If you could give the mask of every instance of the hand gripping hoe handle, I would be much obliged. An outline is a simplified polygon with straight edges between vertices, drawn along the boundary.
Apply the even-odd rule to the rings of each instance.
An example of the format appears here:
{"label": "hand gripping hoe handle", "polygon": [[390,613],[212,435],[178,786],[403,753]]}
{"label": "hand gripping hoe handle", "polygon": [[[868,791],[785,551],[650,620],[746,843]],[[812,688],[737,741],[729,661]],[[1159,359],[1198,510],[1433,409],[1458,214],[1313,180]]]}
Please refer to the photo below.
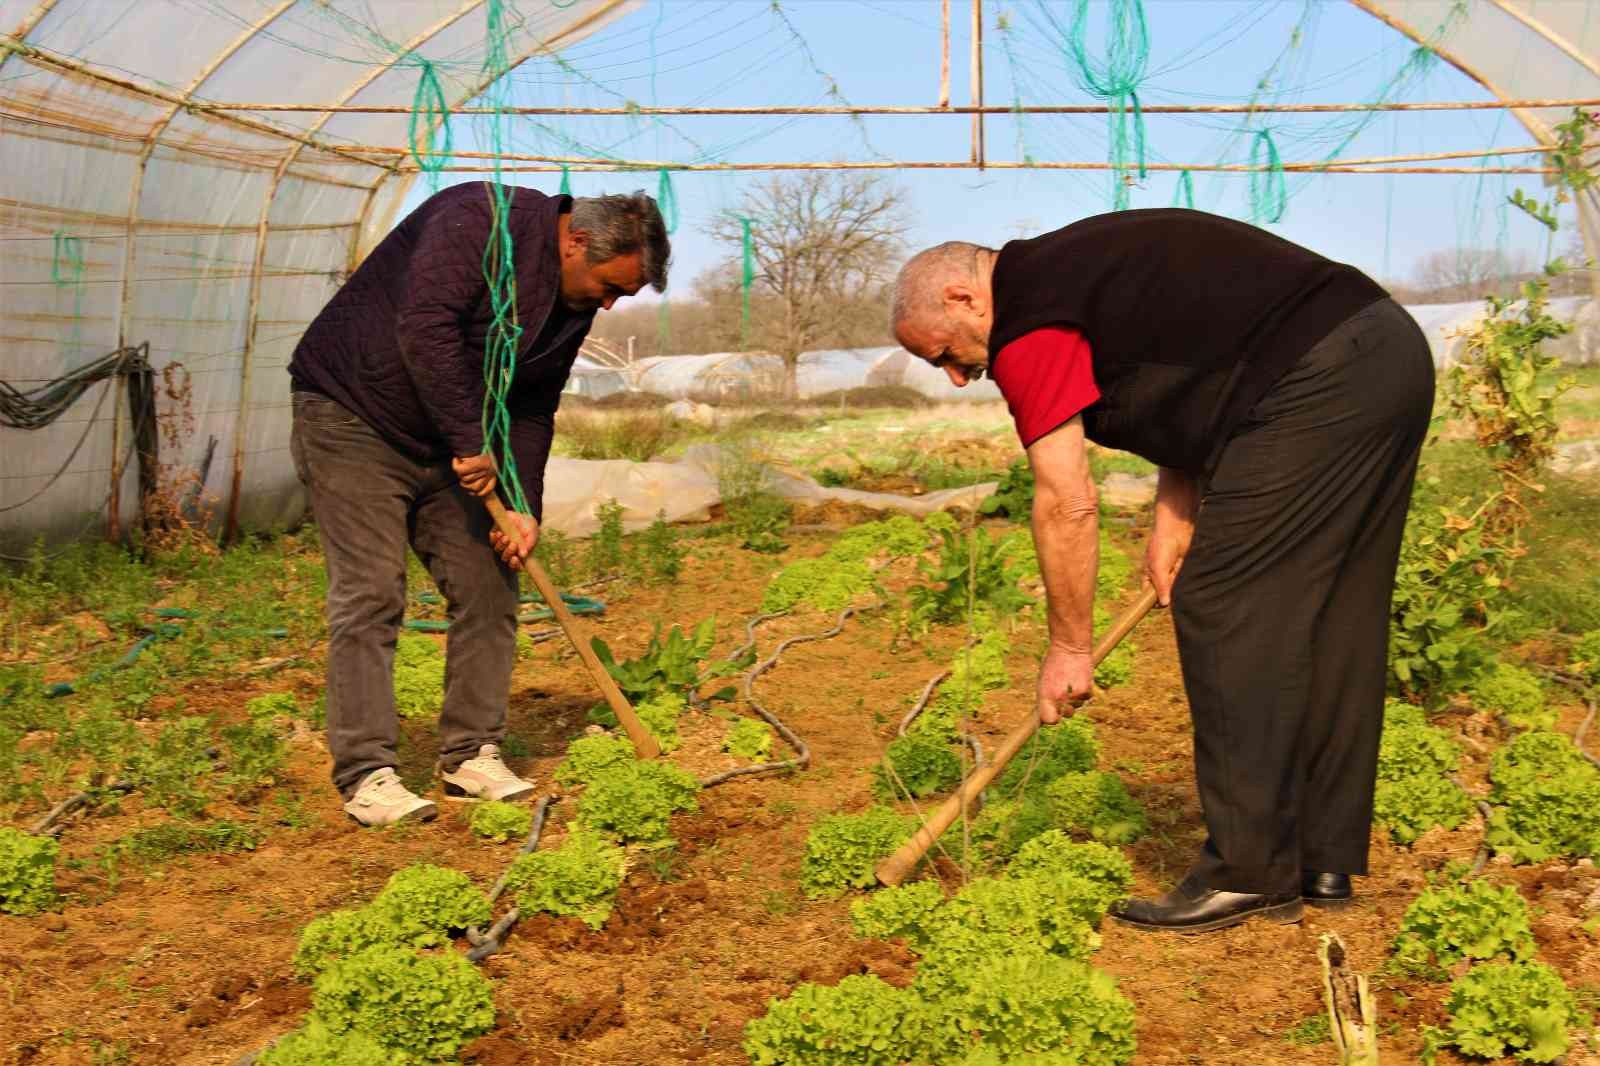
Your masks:
{"label": "hand gripping hoe handle", "polygon": [[[976,770],[962,783],[961,787],[927,818],[911,839],[878,865],[875,872],[879,882],[888,887],[900,884],[941,835],[983,791],[1039,728],[1040,724],[1036,707],[1005,738],[990,763]],[[1155,590],[1147,588],[1143,594],[1108,630],[1093,651],[1093,662],[1097,666],[1156,604]]]}
{"label": "hand gripping hoe handle", "polygon": [[[559,592],[539,562],[529,555],[524,561],[524,569],[549,608],[629,737],[639,758],[654,759],[660,755],[659,744],[635,713],[626,698],[594,652],[578,621],[567,608]],[[497,527],[504,536],[515,542],[519,535],[499,497],[491,495],[483,499]]]}

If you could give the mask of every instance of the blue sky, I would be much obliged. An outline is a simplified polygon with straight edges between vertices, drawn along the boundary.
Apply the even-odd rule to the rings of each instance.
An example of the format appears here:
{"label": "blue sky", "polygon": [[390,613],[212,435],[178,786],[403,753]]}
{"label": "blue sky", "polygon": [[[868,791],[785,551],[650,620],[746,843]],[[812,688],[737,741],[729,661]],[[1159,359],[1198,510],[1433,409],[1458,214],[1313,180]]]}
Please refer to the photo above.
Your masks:
{"label": "blue sky", "polygon": [[[514,73],[507,90],[512,103],[549,106],[818,104],[933,104],[938,92],[939,7],[935,0],[788,0],[776,11],[769,0],[651,0],[644,7],[555,58],[533,60]],[[1243,103],[1253,97],[1292,104],[1486,99],[1484,90],[1440,60],[1417,64],[1412,43],[1351,5],[1333,0],[1145,0],[1150,55],[1137,87],[1142,104]],[[1276,224],[1252,215],[1249,175],[1194,174],[1194,206],[1253,221],[1380,278],[1405,279],[1422,255],[1464,245],[1495,245],[1543,253],[1544,230],[1502,204],[1511,188],[1539,192],[1537,177],[1288,175],[1284,216]],[[636,117],[504,120],[507,151],[688,162],[965,159],[970,145],[966,116],[831,118],[677,118],[667,122]],[[1375,115],[1146,116],[1146,158],[1153,163],[1239,163],[1273,146],[1285,162],[1508,147],[1531,144],[1531,136],[1508,114],[1487,111]],[[913,220],[912,247],[957,238],[993,243],[1050,229],[1111,208],[1110,174],[1037,171],[898,171],[884,175],[906,192]],[[985,102],[1001,104],[1099,103],[1083,86],[1068,44],[1073,5],[1056,0],[985,1]],[[991,159],[1102,161],[1108,158],[1108,118],[1104,116],[990,117],[986,148]],[[670,181],[678,203],[674,279],[680,293],[697,273],[732,253],[703,234],[708,220],[734,207],[757,174],[677,173]],[[968,102],[969,5],[952,0],[951,102]],[[658,187],[659,175],[574,173],[576,194]],[[1172,205],[1178,176],[1153,171],[1129,192],[1130,207]],[[1103,60],[1108,46],[1107,2],[1092,0],[1085,49],[1091,61]],[[456,119],[457,145],[478,147],[488,143],[484,120]],[[554,192],[559,175],[518,174],[507,179]],[[408,208],[429,192],[419,181]]]}

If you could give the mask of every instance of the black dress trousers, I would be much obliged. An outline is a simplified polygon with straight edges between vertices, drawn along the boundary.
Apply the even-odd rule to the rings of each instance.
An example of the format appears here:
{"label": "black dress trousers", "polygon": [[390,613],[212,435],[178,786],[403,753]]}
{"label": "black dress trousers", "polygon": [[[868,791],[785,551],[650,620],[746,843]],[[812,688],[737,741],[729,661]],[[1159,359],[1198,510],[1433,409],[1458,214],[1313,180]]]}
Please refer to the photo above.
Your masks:
{"label": "black dress trousers", "polygon": [[1173,593],[1173,613],[1194,729],[1197,782],[1209,837],[1193,872],[1209,887],[1234,892],[1297,892],[1302,870],[1365,874],[1386,679],[1387,634],[1391,594],[1420,449],[1427,434],[1434,394],[1434,370],[1426,340],[1408,313],[1386,298],[1358,312],[1311,349],[1253,410],[1224,448],[1204,492],[1194,538]]}

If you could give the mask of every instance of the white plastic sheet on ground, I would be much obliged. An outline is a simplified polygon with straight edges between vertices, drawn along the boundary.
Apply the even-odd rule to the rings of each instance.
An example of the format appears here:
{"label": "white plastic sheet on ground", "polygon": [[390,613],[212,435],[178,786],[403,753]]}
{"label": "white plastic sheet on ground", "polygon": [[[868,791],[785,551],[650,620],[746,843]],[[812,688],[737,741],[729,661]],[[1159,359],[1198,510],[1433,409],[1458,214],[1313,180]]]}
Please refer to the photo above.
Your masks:
{"label": "white plastic sheet on ground", "polygon": [[[572,536],[587,536],[598,529],[597,509],[613,500],[623,507],[623,526],[631,531],[645,527],[662,513],[668,522],[705,521],[721,499],[717,470],[722,454],[716,445],[695,445],[679,461],[638,463],[625,460],[586,460],[551,458],[545,474],[544,526]],[[995,481],[913,496],[826,487],[803,475],[778,467],[768,467],[768,487],[777,495],[802,505],[815,505],[831,501],[922,517],[941,510],[973,508],[996,489]]]}

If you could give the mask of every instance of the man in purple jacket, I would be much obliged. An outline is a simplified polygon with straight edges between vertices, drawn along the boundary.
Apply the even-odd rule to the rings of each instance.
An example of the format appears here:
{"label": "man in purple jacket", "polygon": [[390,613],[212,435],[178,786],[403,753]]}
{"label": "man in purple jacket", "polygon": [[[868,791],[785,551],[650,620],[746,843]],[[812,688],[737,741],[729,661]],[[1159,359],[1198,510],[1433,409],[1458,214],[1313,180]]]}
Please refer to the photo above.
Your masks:
{"label": "man in purple jacket", "polygon": [[393,652],[405,604],[406,547],[416,551],[447,601],[450,623],[438,763],[448,793],[486,799],[525,799],[535,788],[506,768],[499,755],[514,659],[519,568],[538,540],[544,474],[560,394],[595,313],[647,285],[664,291],[671,248],[659,208],[645,193],[576,199],[516,187],[502,190],[512,242],[519,352],[508,398],[510,448],[531,513],[512,515],[521,535],[513,543],[494,529],[480,498],[496,492],[496,468],[484,438],[485,344],[494,316],[485,275],[485,255],[497,205],[489,183],[471,182],[441,191],[423,203],[383,240],[310,325],[291,359],[294,414],[291,454],[319,527],[328,573],[327,723],[334,783],[346,800],[344,809],[364,826],[436,817],[437,807],[407,790],[396,775],[398,727],[393,690]]}

